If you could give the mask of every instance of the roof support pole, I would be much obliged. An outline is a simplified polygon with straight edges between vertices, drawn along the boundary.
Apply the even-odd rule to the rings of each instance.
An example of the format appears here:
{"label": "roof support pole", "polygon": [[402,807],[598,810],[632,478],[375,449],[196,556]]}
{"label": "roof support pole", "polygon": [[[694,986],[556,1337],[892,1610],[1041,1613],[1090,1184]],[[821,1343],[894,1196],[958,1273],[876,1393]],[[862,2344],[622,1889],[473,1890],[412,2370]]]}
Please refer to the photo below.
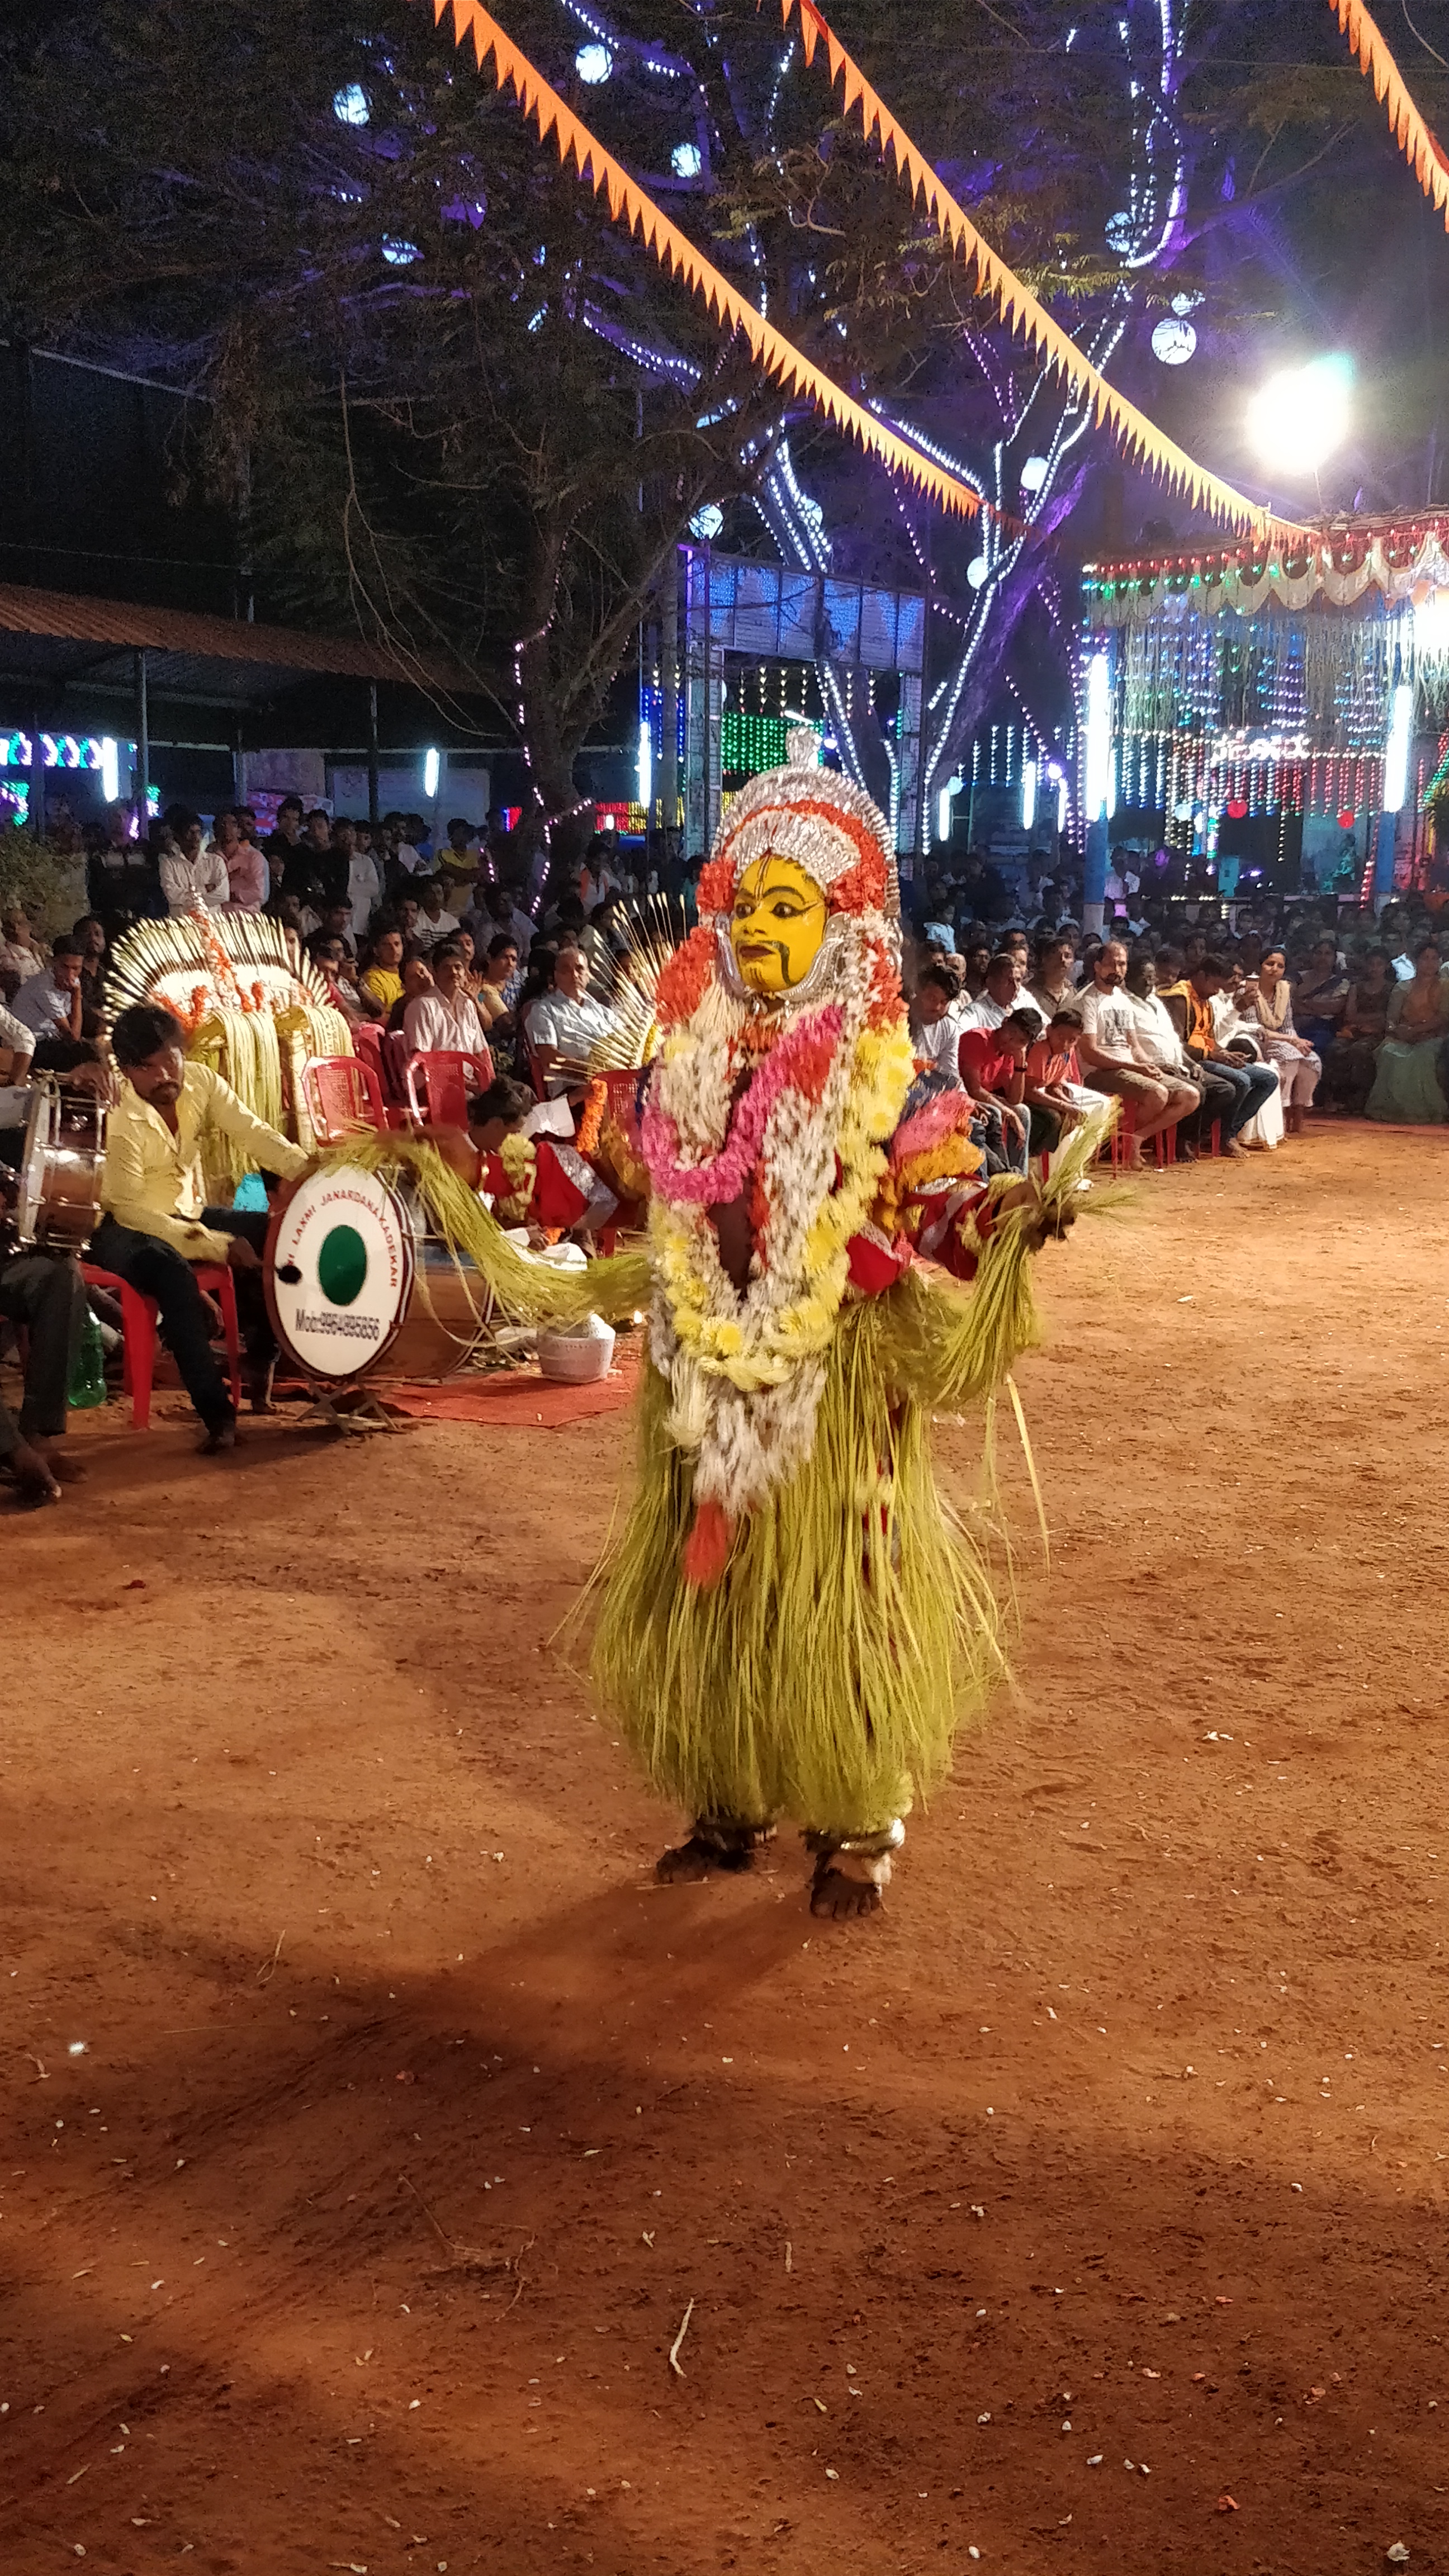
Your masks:
{"label": "roof support pole", "polygon": [[143,646],[133,654],[134,696],[134,714],[136,749],[132,783],[137,835],[145,839],[149,830],[150,755],[147,651]]}
{"label": "roof support pole", "polygon": [[368,682],[368,780],[369,820],[375,835],[380,821],[380,769],[377,684],[375,679]]}

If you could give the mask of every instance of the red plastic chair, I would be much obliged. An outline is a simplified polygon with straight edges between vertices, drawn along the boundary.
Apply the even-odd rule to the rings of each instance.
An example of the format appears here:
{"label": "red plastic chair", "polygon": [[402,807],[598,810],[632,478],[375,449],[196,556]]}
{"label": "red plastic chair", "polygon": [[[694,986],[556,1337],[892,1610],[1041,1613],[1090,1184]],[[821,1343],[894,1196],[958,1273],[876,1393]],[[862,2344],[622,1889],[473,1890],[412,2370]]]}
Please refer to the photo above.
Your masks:
{"label": "red plastic chair", "polygon": [[389,1113],[377,1072],[358,1056],[307,1059],[302,1069],[302,1090],[306,1111],[318,1143],[328,1145],[342,1143],[362,1129],[379,1131],[405,1123],[401,1112]]}
{"label": "red plastic chair", "polygon": [[468,1100],[491,1085],[493,1074],[491,1056],[448,1051],[423,1051],[409,1058],[406,1075],[408,1108],[419,1124],[466,1128]]}
{"label": "red plastic chair", "polygon": [[381,1032],[379,1043],[384,1097],[388,1103],[404,1110],[408,1109],[407,1069],[409,1052],[404,1031],[399,1030]]}
{"label": "red plastic chair", "polygon": [[[121,1305],[123,1325],[124,1387],[132,1402],[132,1427],[141,1431],[149,1430],[158,1314],[157,1301],[136,1290],[114,1273],[82,1261],[81,1274],[84,1282],[113,1294]],[[200,1288],[218,1299],[222,1313],[233,1410],[241,1408],[240,1340],[233,1274],[228,1266],[196,1265],[193,1273]]]}

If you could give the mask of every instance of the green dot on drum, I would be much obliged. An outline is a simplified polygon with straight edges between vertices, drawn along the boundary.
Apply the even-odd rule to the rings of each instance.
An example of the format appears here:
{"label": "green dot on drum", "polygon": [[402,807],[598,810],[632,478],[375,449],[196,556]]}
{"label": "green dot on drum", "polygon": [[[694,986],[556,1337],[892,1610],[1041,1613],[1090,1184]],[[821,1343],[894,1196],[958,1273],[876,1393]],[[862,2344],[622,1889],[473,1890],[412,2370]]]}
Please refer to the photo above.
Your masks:
{"label": "green dot on drum", "polygon": [[368,1252],[362,1237],[352,1226],[343,1224],[333,1226],[322,1242],[318,1255],[317,1276],[321,1292],[333,1305],[350,1306],[360,1294],[367,1278]]}

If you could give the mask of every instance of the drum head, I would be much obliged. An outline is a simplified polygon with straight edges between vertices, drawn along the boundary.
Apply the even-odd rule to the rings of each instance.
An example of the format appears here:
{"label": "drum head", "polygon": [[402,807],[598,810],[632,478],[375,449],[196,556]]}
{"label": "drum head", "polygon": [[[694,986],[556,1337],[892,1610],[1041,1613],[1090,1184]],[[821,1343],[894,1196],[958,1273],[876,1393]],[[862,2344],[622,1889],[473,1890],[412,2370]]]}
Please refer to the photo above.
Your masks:
{"label": "drum head", "polygon": [[34,1245],[38,1238],[44,1205],[49,1153],[55,1122],[56,1096],[53,1087],[43,1080],[32,1085],[21,1164],[19,1168],[16,1213],[16,1234],[21,1247]]}
{"label": "drum head", "polygon": [[390,1348],[406,1313],[413,1281],[414,1237],[405,1212],[395,1192],[376,1174],[336,1164],[301,1180],[273,1219],[265,1257],[265,1293],[279,1342],[306,1375],[336,1381],[363,1376]]}

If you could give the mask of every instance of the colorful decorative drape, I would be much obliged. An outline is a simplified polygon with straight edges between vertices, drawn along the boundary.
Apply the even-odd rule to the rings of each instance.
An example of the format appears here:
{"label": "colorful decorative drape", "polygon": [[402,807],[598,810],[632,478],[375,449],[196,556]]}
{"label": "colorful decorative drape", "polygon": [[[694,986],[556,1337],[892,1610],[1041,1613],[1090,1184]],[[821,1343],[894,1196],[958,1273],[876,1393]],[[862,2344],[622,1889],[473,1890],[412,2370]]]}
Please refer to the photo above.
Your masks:
{"label": "colorful decorative drape", "polygon": [[1366,77],[1372,80],[1376,97],[1385,104],[1390,128],[1423,191],[1440,212],[1449,229],[1449,162],[1416,106],[1384,38],[1361,0],[1329,0]]}
{"label": "colorful decorative drape", "polygon": [[917,485],[947,510],[970,516],[982,507],[979,496],[895,435],[816,366],[750,304],[665,215],[565,104],[477,0],[432,0],[437,23],[452,9],[458,45],[471,38],[480,72],[491,54],[497,87],[511,85],[525,113],[536,122],[541,140],[553,139],[562,165],[573,159],[580,179],[607,196],[611,217],[642,236],[662,268],[680,277],[724,324],[743,333],[756,360],[787,389],[807,395],[822,413],[894,472]]}
{"label": "colorful decorative drape", "polygon": [[[825,42],[832,82],[842,80],[846,113],[858,106],[866,139],[875,141],[910,187],[913,199],[922,198],[942,237],[974,272],[977,292],[994,303],[1005,322],[1022,332],[1053,370],[1090,404],[1098,422],[1108,427],[1127,458],[1149,467],[1170,486],[1226,523],[1265,538],[1283,524],[1191,459],[1100,375],[1014,272],[994,253],[946,186],[873,90],[812,0],[780,0],[786,27],[798,9],[802,43],[807,63],[812,62],[819,42]],[[1358,0],[1341,0],[1344,7],[1355,7]]]}
{"label": "colorful decorative drape", "polygon": [[1226,607],[1248,617],[1272,605],[1298,610],[1320,601],[1333,608],[1349,608],[1374,589],[1388,605],[1411,599],[1421,606],[1431,593],[1449,594],[1449,522],[1430,520],[1421,523],[1370,527],[1347,524],[1277,554],[1180,555],[1086,565],[1083,577],[1084,602],[1093,623],[1105,626],[1141,625],[1178,602],[1181,613],[1213,614]]}

